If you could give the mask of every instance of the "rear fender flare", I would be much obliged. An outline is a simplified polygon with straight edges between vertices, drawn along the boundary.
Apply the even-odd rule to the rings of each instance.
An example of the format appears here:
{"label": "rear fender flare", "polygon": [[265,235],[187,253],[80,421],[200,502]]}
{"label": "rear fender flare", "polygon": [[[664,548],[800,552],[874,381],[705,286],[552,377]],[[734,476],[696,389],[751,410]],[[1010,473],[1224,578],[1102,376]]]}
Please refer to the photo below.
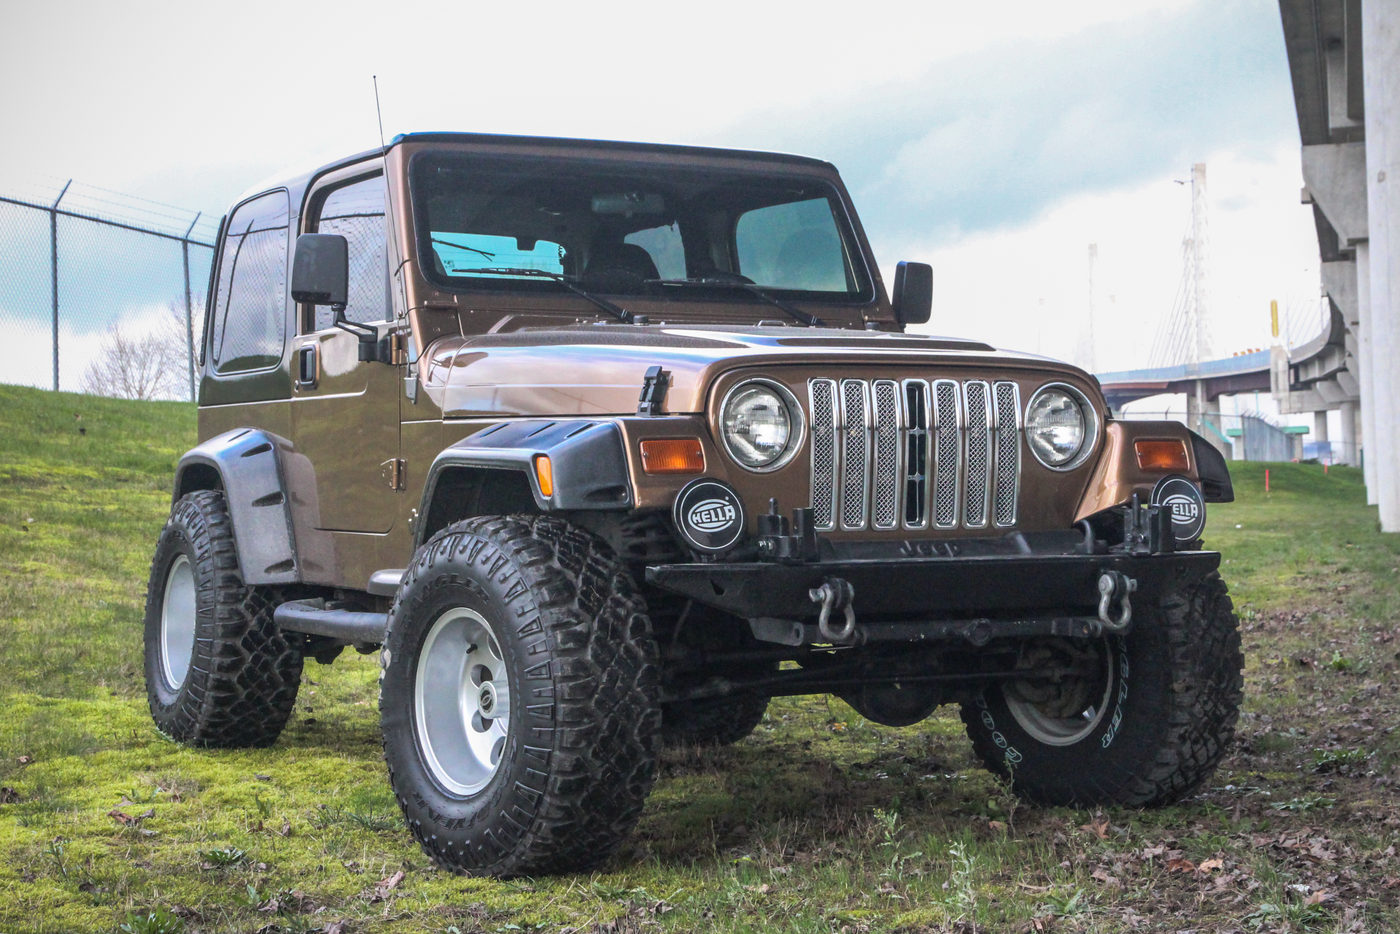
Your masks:
{"label": "rear fender flare", "polygon": [[286,440],[263,430],[244,428],[219,434],[182,455],[176,470],[172,504],[193,491],[221,488],[225,496],[233,523],[234,538],[243,582],[249,585],[287,584],[299,581],[300,575],[281,454],[291,446]]}

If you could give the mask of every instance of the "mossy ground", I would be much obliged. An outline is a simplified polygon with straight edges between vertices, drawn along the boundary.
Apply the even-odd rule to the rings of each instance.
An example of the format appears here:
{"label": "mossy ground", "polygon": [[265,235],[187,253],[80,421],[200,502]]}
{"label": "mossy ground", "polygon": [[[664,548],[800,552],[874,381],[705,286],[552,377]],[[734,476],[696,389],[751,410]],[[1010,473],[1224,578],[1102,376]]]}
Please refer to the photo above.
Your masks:
{"label": "mossy ground", "polygon": [[1041,810],[1022,806],[975,763],[952,707],[912,729],[868,724],[840,701],[815,698],[776,700],[755,736],[727,750],[666,752],[656,790],[630,846],[601,873],[500,883],[435,872],[403,830],[379,753],[375,659],[346,654],[330,668],[309,663],[295,719],[275,748],[258,751],[194,751],[155,734],[146,711],[141,665],[141,618],[150,549],[168,508],[173,462],[193,442],[194,410],[178,403],[128,403],[0,386],[0,787],[0,931],[310,931],[964,931],[1397,930],[1400,883],[1395,680],[1400,540],[1379,535],[1355,470],[1270,464],[1272,494],[1262,493],[1262,464],[1237,466],[1238,503],[1211,508],[1208,543],[1220,549],[1245,630],[1248,685],[1239,743],[1206,793],[1178,806],[1154,812]]}

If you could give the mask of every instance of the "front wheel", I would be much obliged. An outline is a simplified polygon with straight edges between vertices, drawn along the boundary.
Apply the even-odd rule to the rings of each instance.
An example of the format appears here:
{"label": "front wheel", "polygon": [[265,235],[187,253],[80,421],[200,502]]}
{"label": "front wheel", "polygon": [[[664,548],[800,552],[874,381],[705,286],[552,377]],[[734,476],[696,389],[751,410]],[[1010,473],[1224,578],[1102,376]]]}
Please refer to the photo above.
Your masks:
{"label": "front wheel", "polygon": [[1214,573],[1191,586],[1168,592],[1156,600],[1140,600],[1131,634],[1092,640],[1042,639],[1025,647],[1021,661],[1026,667],[1068,667],[1081,673],[1056,682],[1011,680],[985,689],[975,702],[963,704],[962,717],[976,753],[991,771],[1011,780],[1016,793],[1034,802],[1049,805],[1092,805],[1161,806],[1191,795],[1210,777],[1231,741],[1242,697],[1242,656],[1237,621],[1224,582]]}
{"label": "front wheel", "polygon": [[659,682],[658,655],[643,601],[623,564],[605,543],[557,518],[515,516],[474,518],[448,527],[419,550],[394,601],[382,654],[380,712],[390,780],[410,830],[430,857],[449,870],[499,876],[577,871],[597,865],[612,855],[636,823],[655,777]]}

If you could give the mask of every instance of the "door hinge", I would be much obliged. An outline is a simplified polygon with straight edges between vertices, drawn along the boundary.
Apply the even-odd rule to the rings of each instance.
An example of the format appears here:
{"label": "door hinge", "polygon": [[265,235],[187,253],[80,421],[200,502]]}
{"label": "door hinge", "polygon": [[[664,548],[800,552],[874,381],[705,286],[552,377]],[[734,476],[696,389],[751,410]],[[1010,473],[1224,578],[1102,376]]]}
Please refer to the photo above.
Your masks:
{"label": "door hinge", "polygon": [[381,476],[388,484],[393,491],[402,491],[405,487],[406,462],[402,459],[392,459],[381,463]]}
{"label": "door hinge", "polygon": [[393,331],[389,336],[390,364],[397,366],[406,365],[408,361],[408,331]]}

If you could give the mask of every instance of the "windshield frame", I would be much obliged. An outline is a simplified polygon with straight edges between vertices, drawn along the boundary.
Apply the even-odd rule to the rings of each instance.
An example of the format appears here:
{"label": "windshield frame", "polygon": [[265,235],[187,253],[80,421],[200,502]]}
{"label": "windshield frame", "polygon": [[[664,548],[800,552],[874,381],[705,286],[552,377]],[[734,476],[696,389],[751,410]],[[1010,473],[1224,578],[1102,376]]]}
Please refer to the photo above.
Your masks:
{"label": "windshield frame", "polygon": [[[434,147],[414,151],[406,161],[405,174],[412,211],[414,249],[420,273],[431,286],[450,294],[491,295],[513,300],[535,296],[566,296],[572,293],[566,284],[543,277],[515,278],[455,277],[437,273],[428,214],[421,200],[425,195],[420,179],[425,165],[444,159],[465,163],[480,162],[496,170],[515,162],[526,172],[553,165],[612,174],[664,175],[672,167],[677,173],[712,173],[741,181],[745,178],[791,183],[797,181],[816,190],[831,205],[833,222],[856,290],[849,292],[820,292],[759,285],[763,292],[784,302],[843,309],[852,314],[879,302],[881,289],[847,194],[836,178],[801,163],[775,160],[770,164],[743,164],[743,153],[736,153],[734,161],[722,158],[699,160],[684,155],[669,159],[621,152],[610,158],[608,153],[583,153],[570,149],[550,153]],[[624,304],[656,306],[677,303],[772,306],[757,294],[741,294],[744,288],[670,289],[661,286],[635,291],[599,291]],[[733,215],[729,225],[736,226],[744,214]]]}

